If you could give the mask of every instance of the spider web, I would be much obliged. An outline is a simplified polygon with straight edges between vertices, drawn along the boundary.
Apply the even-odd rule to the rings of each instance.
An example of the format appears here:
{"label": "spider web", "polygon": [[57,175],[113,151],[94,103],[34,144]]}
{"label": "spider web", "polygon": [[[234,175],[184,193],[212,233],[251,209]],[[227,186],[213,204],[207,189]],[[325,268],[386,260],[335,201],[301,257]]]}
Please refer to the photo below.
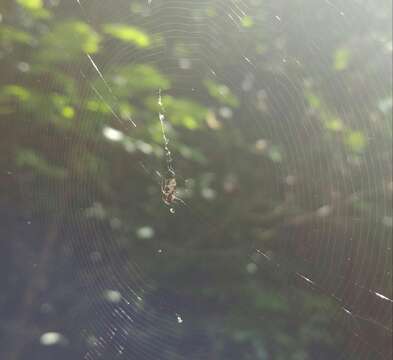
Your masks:
{"label": "spider web", "polygon": [[[392,154],[380,155],[378,145],[380,133],[387,130],[379,123],[365,122],[364,112],[372,117],[375,112],[367,103],[363,104],[355,89],[348,89],[344,75],[326,79],[333,62],[324,56],[324,32],[333,31],[337,43],[346,42],[345,35],[367,18],[367,3],[354,1],[336,3],[331,1],[303,2],[297,15],[283,3],[238,0],[184,1],[177,0],[134,2],[135,13],[124,15],[124,2],[108,6],[107,2],[75,0],[74,16],[79,16],[94,27],[96,21],[90,16],[91,10],[106,20],[123,18],[122,22],[146,29],[157,41],[147,50],[115,41],[106,42],[101,60],[87,53],[84,63],[80,63],[81,87],[86,86],[85,97],[94,95],[112,115],[119,129],[107,128],[108,139],[114,140],[125,135],[138,141],[139,132],[145,125],[142,121],[118,110],[121,101],[113,86],[116,66],[120,64],[135,65],[143,63],[155,66],[174,81],[168,92],[156,87],[150,95],[158,104],[158,124],[161,130],[158,149],[168,175],[182,177],[182,167],[176,163],[176,175],[172,155],[176,156],[176,144],[185,140],[173,137],[172,119],[165,116],[165,93],[175,97],[184,93],[198,101],[206,91],[198,88],[201,79],[207,78],[211,83],[223,84],[215,95],[221,99],[230,91],[238,95],[248,119],[243,123],[236,119],[236,106],[223,103],[209,111],[213,129],[221,119],[224,129],[247,134],[254,154],[268,157],[283,180],[273,191],[276,195],[284,193],[288,204],[302,205],[303,210],[285,216],[279,227],[284,231],[275,244],[257,240],[251,236],[247,253],[241,255],[249,273],[268,271],[287,284],[280,287],[283,298],[288,288],[296,288],[323,296],[336,311],[332,315],[336,328],[345,335],[342,358],[370,359],[391,357],[390,339],[392,335],[391,252],[391,175],[386,163]],[[157,279],[146,275],[145,259],[129,260],[124,243],[120,243],[92,220],[87,222],[75,218],[76,228],[67,229],[73,249],[77,249],[84,278],[97,277],[95,287],[83,289],[91,305],[82,329],[87,349],[84,359],[160,359],[205,358],[209,355],[208,336],[187,329],[187,315],[193,312],[190,299],[165,291]],[[342,124],[337,119],[345,117],[349,124],[367,129],[367,139],[362,139],[356,130],[348,141],[360,148],[365,140],[375,150],[362,159],[336,151],[337,143],[332,139],[326,140],[333,156],[338,156],[333,168],[318,151],[320,124],[316,119],[318,111],[325,117],[323,105],[319,104],[310,110],[304,99],[304,89],[299,87],[301,77],[310,81],[303,85],[307,93],[318,86],[331,97],[325,101],[338,104],[328,125],[338,131]],[[209,218],[194,206],[190,196],[186,206],[179,205],[179,211],[167,218],[168,228],[161,237],[175,238],[182,228],[181,223],[191,221],[214,235],[220,231],[220,216],[214,214]],[[162,264],[189,251],[184,247],[164,247],[165,241],[159,241],[149,261]],[[367,81],[358,80],[363,92],[384,95],[386,80],[377,66]],[[157,166],[149,149],[140,164],[152,170],[147,176],[155,187]],[[371,211],[367,222],[359,211],[349,210],[349,205],[360,199],[369,200]],[[277,35],[277,41],[271,55],[258,42],[264,31]],[[309,188],[310,178],[331,190],[331,198],[321,198]],[[191,249],[202,254],[226,254],[225,245],[214,249]],[[335,66],[345,68],[348,55],[339,48]],[[177,41],[187,44],[187,49],[171,53],[171,46]],[[140,228],[139,236],[153,238],[152,228]],[[83,236],[85,227],[95,235],[88,246]],[[192,345],[192,357],[183,349],[185,337]],[[275,143],[278,138],[287,150],[285,167],[281,147]],[[293,44],[286,44],[282,34],[292,34]],[[218,61],[231,49],[226,65]],[[323,24],[321,30],[307,31],[306,26],[317,27]],[[241,42],[234,40],[233,33],[243,34]],[[262,6],[265,10],[259,19],[254,16]],[[106,264],[102,273],[97,269],[97,262]],[[206,201],[218,201],[210,191]],[[162,197],[158,185],[152,196]],[[91,214],[98,214],[97,206],[92,205]],[[262,83],[258,73],[264,73],[266,83]],[[260,352],[260,359],[269,358],[267,353]],[[234,180],[228,182],[228,187],[237,186]],[[307,53],[297,50],[302,43]],[[216,13],[205,12],[209,5]],[[359,226],[361,221],[367,223],[366,228]],[[321,19],[321,14],[327,14],[329,19]],[[324,28],[330,20],[331,30]],[[370,30],[378,26],[370,22]],[[375,199],[380,207],[372,207]],[[313,358],[324,359],[322,353]],[[306,14],[315,10],[315,17]],[[103,295],[95,300],[94,293]],[[291,113],[285,110],[289,107],[295,110]],[[318,102],[310,95],[310,102]],[[377,340],[369,334],[377,333]]]}
{"label": "spider web", "polygon": [[[386,315],[390,316],[392,299],[379,291],[381,279],[366,273],[359,277],[356,272],[343,276],[340,267],[346,267],[346,262],[359,263],[358,274],[362,274],[361,265],[368,258],[367,249],[377,252],[377,263],[383,262],[385,270],[384,277],[390,276],[388,260],[389,256],[384,257],[383,253],[390,250],[389,240],[377,250],[373,250],[372,242],[376,235],[371,229],[364,234],[358,232],[348,223],[348,241],[353,242],[352,249],[360,248],[352,253],[357,259],[350,258],[342,259],[346,254],[340,254],[335,236],[329,236],[329,232],[333,231],[326,222],[319,231],[325,232],[329,242],[318,246],[324,246],[326,259],[303,259],[307,266],[308,272],[298,271],[287,273],[285,260],[275,260],[281,256],[272,250],[257,247],[248,255],[256,263],[265,262],[267,266],[275,267],[309,291],[315,291],[333,299],[343,313],[337,313],[336,320],[351,333],[356,340],[352,343],[349,353],[360,353],[365,347],[370,353],[385,355],[368,342],[364,331],[367,327],[372,329],[377,328],[385,336],[392,336],[391,324],[383,320]],[[128,287],[121,292],[121,299],[113,309],[100,308],[97,316],[101,317],[100,327],[95,326],[93,348],[86,354],[85,359],[108,358],[109,354],[119,356],[145,358],[155,357],[165,349],[172,348],[171,358],[176,358],[177,328],[183,325],[182,315],[174,308],[164,314],[151,306],[146,310],[138,311],[138,303],[143,301],[143,294],[148,292],[144,277],[141,288]],[[194,58],[182,60],[187,68],[187,60],[200,64],[195,71],[208,71],[216,79],[226,84],[232,89],[237,89],[236,79],[246,74],[245,82],[252,77],[257,66],[255,60],[249,57],[246,46],[231,43],[230,35],[222,34],[219,24],[212,23],[206,15],[197,16],[189,29],[184,23],[191,20],[185,15],[167,21],[159,15],[163,7],[177,9],[183,14],[187,14],[191,8],[197,12],[203,5],[189,2],[170,1],[165,3],[149,1],[146,10],[146,22],[151,30],[157,30],[165,36],[188,41],[191,47],[197,48],[198,52],[193,52]],[[214,2],[221,14],[232,24],[233,31],[243,31],[242,20],[251,14],[250,5],[240,1],[222,2]],[[239,64],[233,78],[221,78],[220,63],[208,63],[211,59],[204,58],[203,54],[227,47],[232,46],[234,59],[243,59],[243,63]],[[168,146],[170,141],[165,130],[161,89],[159,89],[159,116],[162,132],[167,170],[174,175],[173,160]],[[159,66],[160,52],[166,51],[160,48],[147,57],[139,57],[137,51],[128,49],[115,49],[121,60],[132,61],[152,61]],[[307,154],[307,149],[291,139],[301,135],[287,132],[284,120],[281,125],[272,126],[271,134],[279,130],[281,134],[289,133],[286,142],[292,145],[296,157],[301,159],[314,154]],[[300,89],[292,88],[293,80],[285,73],[282,78],[278,80],[280,91],[275,90],[272,106],[279,111],[282,93],[296,93]],[[351,7],[347,11],[329,1],[319,5],[331,7],[333,16],[337,16],[340,29],[348,29],[354,18],[350,15]],[[133,344],[134,348],[126,347],[132,333],[138,331],[154,338],[155,344],[146,339],[146,343]],[[319,46],[310,40],[310,55],[316,57],[320,66],[329,66],[328,61],[319,56]],[[110,98],[112,91],[99,67],[89,55],[87,56],[93,68],[106,87]],[[366,191],[377,192],[377,178],[370,172],[366,180]],[[269,9],[268,16],[274,16],[277,22],[277,29],[285,25],[285,14],[274,14],[274,9]],[[316,215],[321,217],[328,216],[333,205],[328,204],[316,209]],[[93,87],[94,92],[106,103],[115,117],[119,119],[106,97]],[[304,132],[311,138],[313,134],[313,123],[304,123]],[[317,176],[324,171],[315,159],[315,167],[311,170]],[[372,304],[379,310],[370,314],[365,308],[365,304]],[[285,54],[281,61],[300,61]],[[174,78],[182,76],[172,73],[177,69],[167,68]],[[350,177],[339,179],[343,183],[353,181]],[[255,113],[250,112],[249,116],[258,122]],[[369,90],[378,92],[378,79],[374,83],[377,88]],[[348,286],[355,293],[349,294],[345,291]],[[118,286],[123,287],[124,279],[120,278]],[[154,335],[154,328],[161,328],[158,333]],[[108,61],[104,68],[108,68],[112,65]],[[182,35],[183,28],[187,28],[188,32]],[[334,179],[328,179],[327,183],[334,183]],[[349,223],[348,215],[343,215]],[[344,109],[351,112],[357,109]],[[378,162],[379,158],[369,159]],[[331,173],[327,168],[327,177]],[[188,83],[182,79],[181,84]],[[356,193],[347,196],[352,198]],[[116,98],[112,96],[112,100],[116,102]],[[133,19],[127,19],[131,24]],[[338,86],[337,82],[331,86]],[[345,83],[338,84],[345,87]]]}

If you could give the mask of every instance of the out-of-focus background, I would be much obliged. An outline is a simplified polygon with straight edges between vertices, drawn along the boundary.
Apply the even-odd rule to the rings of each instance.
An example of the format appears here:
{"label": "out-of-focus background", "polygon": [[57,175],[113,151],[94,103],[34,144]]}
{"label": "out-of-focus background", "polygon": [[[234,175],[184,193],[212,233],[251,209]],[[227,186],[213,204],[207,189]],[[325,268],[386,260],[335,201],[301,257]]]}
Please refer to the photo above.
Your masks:
{"label": "out-of-focus background", "polygon": [[[392,5],[390,1],[337,0],[191,0],[108,1],[88,0],[3,0],[0,5],[0,358],[5,360],[120,359],[156,360],[189,359],[291,359],[389,359],[392,355]],[[177,186],[170,188],[179,199],[166,206],[162,199],[162,185],[175,178]]]}

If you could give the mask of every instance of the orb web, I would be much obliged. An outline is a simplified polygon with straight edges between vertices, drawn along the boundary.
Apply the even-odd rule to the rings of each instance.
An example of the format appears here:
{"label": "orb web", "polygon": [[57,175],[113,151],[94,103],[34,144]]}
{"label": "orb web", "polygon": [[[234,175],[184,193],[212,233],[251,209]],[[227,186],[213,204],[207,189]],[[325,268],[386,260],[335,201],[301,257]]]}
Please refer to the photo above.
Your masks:
{"label": "orb web", "polygon": [[[344,344],[338,358],[384,358],[391,355],[392,317],[392,215],[391,138],[384,136],[392,130],[386,120],[392,112],[374,99],[386,100],[391,95],[390,54],[380,36],[390,18],[364,1],[305,1],[293,3],[251,0],[207,1],[152,0],[131,3],[76,0],[70,16],[87,23],[94,29],[104,24],[104,31],[108,36],[97,54],[86,54],[77,64],[70,64],[67,71],[79,75],[81,135],[74,135],[71,146],[75,146],[75,156],[84,158],[86,150],[98,154],[109,149],[92,140],[87,143],[85,133],[94,132],[86,106],[101,106],[112,118],[103,127],[103,137],[124,149],[120,160],[124,167],[139,170],[144,166],[148,192],[135,188],[132,179],[125,179],[129,186],[128,200],[118,198],[118,208],[132,208],[107,220],[107,214],[115,205],[96,198],[97,179],[86,177],[84,187],[86,207],[73,210],[72,225],[63,230],[81,271],[79,276],[89,285],[82,290],[89,309],[74,315],[87,349],[83,355],[86,360],[109,359],[203,359],[210,355],[208,331],[222,335],[218,329],[195,328],[187,323],[193,310],[191,296],[182,294],[181,286],[168,292],[156,267],[169,268],[169,263],[178,257],[194,254],[205,258],[235,255],[235,267],[245,266],[247,273],[267,272],[271,282],[278,278],[280,297],[294,288],[323,297]],[[238,156],[222,161],[228,177],[222,181],[229,194],[236,189],[237,177],[242,177],[243,188],[233,198],[234,208],[243,207],[252,220],[236,219],[229,226],[219,213],[213,211],[207,216],[193,204],[193,196],[186,199],[187,206],[179,205],[175,214],[167,214],[161,203],[161,190],[153,173],[176,165],[176,175],[192,174],[193,161],[177,161],[181,147],[192,141],[186,131],[176,131],[176,116],[164,115],[168,126],[150,144],[144,133],[150,123],[160,131],[162,111],[178,97],[187,97],[198,103],[208,103],[207,124],[214,131],[225,131],[234,150],[239,146],[239,136],[247,140],[249,153],[233,152]],[[249,221],[250,231],[242,235],[248,251],[239,254],[236,245],[228,248],[224,243],[204,246],[206,240],[228,227],[233,230]],[[138,83],[128,84],[124,74],[134,71],[137,81],[153,84],[144,91],[146,104],[138,104]],[[66,193],[80,193],[79,184],[71,182],[64,184],[64,194],[59,194],[58,201],[67,200]],[[261,172],[248,176],[242,166],[251,155]],[[158,230],[142,225],[157,216],[164,218],[167,225]],[[151,115],[133,115],[133,106],[154,108]],[[202,193],[209,203],[219,202],[212,188]],[[246,185],[260,182],[260,194],[250,194]],[[214,157],[214,145],[199,149],[207,158]],[[261,206],[260,198],[269,196],[281,203]],[[151,246],[129,240],[131,236],[141,239],[156,239]],[[267,185],[263,178],[271,173],[282,181]],[[192,222],[195,234],[186,234],[183,223]],[[146,207],[144,195],[156,200],[151,208]],[[199,239],[201,245],[193,247],[187,237]],[[170,161],[165,147],[173,144]],[[257,278],[253,286],[266,288]],[[181,235],[184,243],[170,241]],[[261,349],[260,359],[269,358]],[[171,79],[170,84],[159,77]]]}
{"label": "orb web", "polygon": [[[255,252],[248,255],[258,262],[260,255],[263,266],[276,267],[294,281],[297,286],[321,293],[333,300],[339,308],[336,319],[354,338],[349,352],[357,353],[365,349],[378,355],[378,350],[368,343],[366,333],[372,328],[386,336],[391,336],[391,324],[385,321],[390,314],[392,299],[379,291],[386,288],[387,271],[383,276],[376,271],[382,262],[382,268],[389,270],[389,252],[390,240],[374,227],[387,216],[388,204],[374,212],[366,229],[357,229],[357,214],[351,214],[347,204],[359,197],[373,197],[384,191],[381,176],[385,160],[371,154],[359,167],[363,167],[362,179],[356,179],[355,170],[346,170],[345,165],[357,159],[345,158],[346,153],[336,154],[334,141],[327,142],[334,156],[340,157],[337,169],[324,166],[324,160],[318,152],[318,127],[311,111],[302,100],[302,93],[320,85],[323,91],[329,91],[351,97],[352,91],[346,88],[344,75],[335,79],[325,79],[324,68],[329,69],[331,60],[323,55],[323,39],[308,33],[306,41],[309,52],[297,58],[296,50],[279,44],[276,55],[287,66],[272,72],[275,78],[270,84],[271,88],[262,87],[260,94],[273,115],[262,135],[272,139],[280,137],[286,148],[292,151],[287,160],[293,168],[293,174],[282,174],[292,180],[307,176],[322,182],[334,192],[344,188],[345,198],[316,203],[309,189],[304,189],[301,181],[291,195],[300,199],[306,211],[298,217],[288,217],[288,226],[292,223],[307,223],[319,217],[320,227],[304,234],[303,245],[314,249],[302,255],[298,271],[287,271],[286,243],[274,249],[255,247]],[[149,34],[163,36],[166,42],[146,52],[119,43],[106,45],[104,53],[111,55],[101,61],[101,71],[87,54],[94,70],[108,91],[106,95],[97,90],[101,100],[117,104],[117,100],[104,77],[118,64],[152,63],[175,80],[171,92],[177,95],[198,86],[195,78],[207,76],[224,84],[232,91],[247,94],[247,87],[257,86],[253,76],[263,64],[263,56],[258,59],[247,38],[244,22],[252,18],[252,5],[237,1],[225,2],[213,2],[219,17],[211,19],[204,11],[207,3],[170,1],[164,2],[150,1],[140,14],[124,18],[123,22],[138,25],[149,30]],[[173,357],[181,339],[177,329],[184,321],[175,308],[166,312],[156,310],[153,304],[138,312],[138,302],[149,296],[147,282],[142,273],[139,285],[123,285],[137,278],[133,269],[128,280],[119,274],[117,288],[122,288],[118,302],[111,311],[100,307],[96,316],[102,319],[93,331],[100,336],[94,340],[94,348],[87,353],[85,359],[107,358],[108,354],[128,357],[151,358],[167,349]],[[295,21],[288,21],[288,10],[268,3],[265,16],[274,17],[272,28],[263,30],[282,32],[292,31],[306,34],[302,27],[313,20],[295,16]],[[355,97],[335,108],[333,116],[344,117],[348,126],[360,119],[364,120],[370,143],[377,137],[374,125],[367,122],[361,111],[371,112],[362,106]],[[327,2],[314,6],[318,18],[318,7],[331,7],[331,16],[340,33],[346,32],[355,20],[355,13],[366,9],[349,3],[348,10]],[[187,45],[189,57],[179,58],[179,54],[170,54],[168,43],[181,40]],[[306,84],[305,89],[298,88],[299,80],[290,70],[291,66],[302,68],[314,83]],[[244,43],[234,43],[230,33],[226,34],[221,30],[229,24],[231,31],[244,32]],[[147,338],[146,343],[129,344],[132,331],[140,330]],[[224,64],[214,62],[214,54],[228,51],[228,46],[231,50],[231,58]],[[259,115],[254,106],[248,112],[250,120],[246,126],[258,127]],[[368,91],[377,93],[381,74],[376,73]],[[344,227],[345,239],[336,239],[335,226]],[[292,120],[306,114],[300,126],[294,128],[289,125]],[[289,103],[297,111],[293,114],[285,114],[280,110]],[[229,126],[237,127],[241,131],[243,126],[229,121]],[[256,100],[247,98],[243,101],[248,104]],[[116,266],[112,264],[110,272],[116,273]],[[382,193],[384,202],[390,195]],[[272,150],[271,156],[281,157]],[[307,169],[301,168],[303,162],[307,164]],[[101,5],[88,3],[88,7]],[[238,89],[241,78],[243,87]],[[370,304],[376,309],[371,313]],[[264,6],[256,2],[253,6]],[[155,335],[154,328],[160,328]],[[229,76],[228,67],[233,71]],[[380,237],[381,243],[375,242]]]}

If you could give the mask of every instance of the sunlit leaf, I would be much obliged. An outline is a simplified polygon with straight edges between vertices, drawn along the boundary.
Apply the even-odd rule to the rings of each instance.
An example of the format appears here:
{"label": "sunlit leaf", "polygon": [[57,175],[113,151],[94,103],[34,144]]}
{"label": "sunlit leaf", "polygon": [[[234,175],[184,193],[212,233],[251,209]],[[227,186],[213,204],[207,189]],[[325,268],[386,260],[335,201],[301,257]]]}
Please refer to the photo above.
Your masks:
{"label": "sunlit leaf", "polygon": [[119,112],[120,116],[125,119],[132,117],[133,113],[134,115],[135,110],[129,103],[125,102],[122,102],[118,104]]}
{"label": "sunlit leaf", "polygon": [[63,117],[67,119],[72,119],[75,115],[75,109],[69,104],[69,100],[67,97],[57,94],[52,94],[50,97],[52,103],[55,109],[55,111]]}
{"label": "sunlit leaf", "polygon": [[71,119],[75,116],[75,111],[73,107],[69,106],[66,106],[62,108],[62,112],[61,112],[64,118]]}
{"label": "sunlit leaf", "polygon": [[50,109],[51,107],[50,101],[48,96],[36,90],[34,91],[19,85],[13,84],[2,87],[0,91],[0,102],[9,102],[13,100],[18,100],[18,110],[30,112],[34,114],[38,114],[38,118],[41,119],[48,118],[40,116],[45,109]]}
{"label": "sunlit leaf", "polygon": [[86,109],[88,109],[90,111],[99,113],[104,114],[109,114],[110,112],[110,110],[106,104],[101,101],[95,99],[91,99],[86,102]]}
{"label": "sunlit leaf", "polygon": [[254,24],[254,23],[253,19],[249,16],[244,16],[243,18],[242,16],[241,23],[244,28],[251,28]]}
{"label": "sunlit leaf", "polygon": [[166,110],[167,116],[168,121],[173,124],[182,126],[191,130],[198,128],[205,121],[207,113],[207,109],[196,103],[192,101],[185,99],[181,99],[169,96],[163,96],[163,103]]}
{"label": "sunlit leaf", "polygon": [[183,118],[183,122],[184,126],[190,129],[194,129],[198,127],[198,123],[194,117],[190,116],[186,116]]}
{"label": "sunlit leaf", "polygon": [[120,97],[131,97],[134,93],[148,90],[157,92],[159,89],[166,90],[170,88],[170,82],[168,78],[164,76],[152,66],[148,65],[136,64],[138,65],[128,65],[119,69],[113,77],[113,84],[114,90]]}
{"label": "sunlit leaf", "polygon": [[310,107],[316,109],[320,109],[321,107],[321,100],[316,95],[309,92],[308,91],[305,96],[308,103]]}
{"label": "sunlit leaf", "polygon": [[35,10],[39,9],[43,7],[43,3],[42,0],[17,0],[18,4],[26,8],[31,10]]}
{"label": "sunlit leaf", "polygon": [[338,118],[332,118],[325,122],[325,125],[326,129],[336,132],[342,131],[344,127],[342,121]]}
{"label": "sunlit leaf", "polygon": [[145,33],[138,29],[134,27],[122,24],[108,24],[104,26],[104,32],[118,39],[126,42],[131,43],[143,48],[148,47],[151,43],[150,37]]}
{"label": "sunlit leaf", "polygon": [[42,0],[16,0],[18,4],[28,11],[34,18],[41,19],[49,18],[51,14],[48,10],[44,8]]}
{"label": "sunlit leaf", "polygon": [[347,136],[345,140],[347,145],[349,146],[352,151],[357,152],[359,153],[364,151],[367,145],[367,141],[363,133],[359,131],[351,131]]}
{"label": "sunlit leaf", "polygon": [[39,58],[46,62],[66,62],[84,53],[92,54],[99,50],[100,36],[86,23],[78,21],[72,21],[70,22],[60,23],[44,35],[42,40],[43,48],[39,53]]}
{"label": "sunlit leaf", "polygon": [[30,44],[32,43],[34,38],[29,34],[26,32],[10,26],[0,26],[0,44],[5,45],[12,43],[17,43]]}
{"label": "sunlit leaf", "polygon": [[239,101],[237,98],[227,86],[222,84],[219,84],[211,80],[206,80],[204,83],[208,91],[209,95],[216,99],[220,102],[224,104],[228,105],[232,107],[238,107],[239,105]]}
{"label": "sunlit leaf", "polygon": [[7,85],[2,88],[0,94],[1,97],[13,97],[19,100],[20,101],[24,102],[28,101],[31,97],[31,93],[30,92],[27,88],[17,85]]}
{"label": "sunlit leaf", "polygon": [[344,70],[348,67],[350,59],[350,54],[351,56],[349,49],[345,48],[339,48],[341,49],[337,49],[334,55],[334,69],[338,71],[340,71]]}

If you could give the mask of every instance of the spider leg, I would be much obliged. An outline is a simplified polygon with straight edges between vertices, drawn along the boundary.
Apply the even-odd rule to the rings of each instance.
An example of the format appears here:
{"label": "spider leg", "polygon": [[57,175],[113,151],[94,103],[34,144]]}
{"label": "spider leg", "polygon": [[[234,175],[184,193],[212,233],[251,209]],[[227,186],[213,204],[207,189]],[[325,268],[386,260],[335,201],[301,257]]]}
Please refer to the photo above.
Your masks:
{"label": "spider leg", "polygon": [[165,180],[162,176],[161,179],[161,191],[164,196],[166,194],[165,189]]}
{"label": "spider leg", "polygon": [[175,202],[179,202],[183,205],[188,207],[188,204],[182,199],[176,196],[173,197],[173,198]]}

